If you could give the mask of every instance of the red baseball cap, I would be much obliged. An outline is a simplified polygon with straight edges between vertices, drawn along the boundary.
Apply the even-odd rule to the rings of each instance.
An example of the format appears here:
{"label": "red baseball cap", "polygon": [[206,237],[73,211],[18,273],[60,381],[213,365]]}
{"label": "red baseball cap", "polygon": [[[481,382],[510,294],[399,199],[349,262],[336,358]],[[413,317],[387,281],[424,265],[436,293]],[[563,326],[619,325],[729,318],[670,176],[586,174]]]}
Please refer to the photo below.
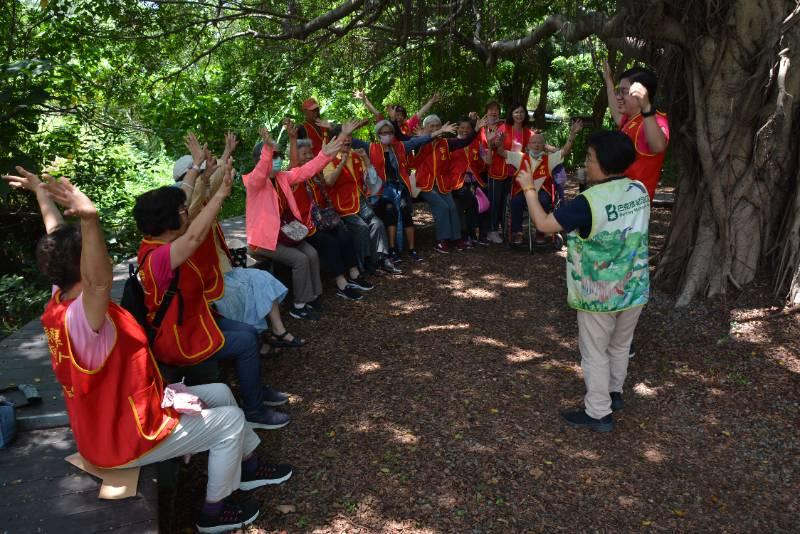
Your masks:
{"label": "red baseball cap", "polygon": [[317,102],[314,98],[309,98],[304,101],[302,107],[305,110],[310,110],[317,109],[319,108],[319,104]]}

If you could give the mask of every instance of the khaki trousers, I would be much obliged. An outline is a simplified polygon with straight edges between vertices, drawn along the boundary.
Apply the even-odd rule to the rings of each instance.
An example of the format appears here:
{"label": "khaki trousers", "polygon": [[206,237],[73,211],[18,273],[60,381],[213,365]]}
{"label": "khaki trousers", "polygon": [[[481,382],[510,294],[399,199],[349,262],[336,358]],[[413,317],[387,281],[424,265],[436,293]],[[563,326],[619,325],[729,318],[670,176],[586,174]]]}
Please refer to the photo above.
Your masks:
{"label": "khaki trousers", "polygon": [[606,313],[595,313],[578,311],[577,316],[579,331],[579,347],[581,355],[581,364],[587,391],[585,397],[585,411],[590,417],[598,419],[611,413],[611,405],[610,392],[621,392],[626,375],[629,358],[629,351],[635,328],[642,310],[643,305],[620,312]]}
{"label": "khaki trousers", "polygon": [[295,303],[304,304],[313,301],[322,294],[322,287],[319,256],[315,248],[304,240],[295,246],[286,246],[282,244],[277,244],[275,252],[259,248],[250,251],[255,258],[264,257],[269,258],[276,262],[290,267],[292,272],[292,296]]}

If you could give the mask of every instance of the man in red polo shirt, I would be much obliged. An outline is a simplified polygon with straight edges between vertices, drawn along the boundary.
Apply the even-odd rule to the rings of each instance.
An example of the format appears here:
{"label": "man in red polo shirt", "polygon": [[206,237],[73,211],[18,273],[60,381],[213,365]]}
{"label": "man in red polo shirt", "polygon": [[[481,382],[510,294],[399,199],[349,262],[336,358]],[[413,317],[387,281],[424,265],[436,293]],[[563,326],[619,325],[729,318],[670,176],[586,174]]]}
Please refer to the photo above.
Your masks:
{"label": "man in red polo shirt", "polygon": [[315,157],[320,151],[323,144],[329,140],[329,133],[330,124],[321,119],[319,103],[313,98],[309,98],[303,102],[302,109],[305,119],[302,125],[298,127],[298,138],[301,139],[307,138],[311,140],[312,146],[312,152]]}
{"label": "man in red polo shirt", "polygon": [[611,115],[617,127],[633,141],[636,149],[636,160],[626,171],[625,176],[645,184],[652,202],[659,181],[669,138],[669,127],[666,114],[656,110],[654,102],[657,86],[657,79],[654,71],[636,66],[621,73],[619,85],[615,87],[611,68],[606,60],[604,71],[604,77]]}

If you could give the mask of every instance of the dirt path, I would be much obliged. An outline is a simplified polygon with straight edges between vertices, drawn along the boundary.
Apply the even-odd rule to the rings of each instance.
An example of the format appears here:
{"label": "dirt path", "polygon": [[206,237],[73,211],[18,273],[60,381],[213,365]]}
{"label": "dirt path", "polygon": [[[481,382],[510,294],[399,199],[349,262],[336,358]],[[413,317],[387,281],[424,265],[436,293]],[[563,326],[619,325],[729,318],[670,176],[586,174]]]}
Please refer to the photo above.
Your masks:
{"label": "dirt path", "polygon": [[[295,477],[283,486],[258,491],[264,511],[257,524],[266,531],[307,532],[394,532],[657,531],[776,532],[796,529],[800,486],[798,316],[766,321],[742,322],[771,312],[768,287],[756,285],[729,302],[730,312],[714,302],[675,312],[668,297],[656,291],[637,328],[638,355],[632,360],[625,391],[626,409],[615,417],[616,431],[605,435],[570,429],[560,422],[558,411],[580,404],[584,390],[577,349],[575,313],[565,305],[564,255],[520,253],[498,246],[434,257],[430,232],[423,232],[422,243],[429,259],[399,278],[377,277],[377,288],[361,303],[337,302],[331,293],[325,317],[318,325],[291,323],[290,329],[312,340],[306,349],[267,362],[265,373],[271,383],[292,393],[290,409],[295,421],[280,432],[283,459],[295,465]],[[659,244],[668,212],[656,210],[652,242]],[[204,480],[199,479],[190,496],[193,503],[200,502]],[[275,508],[283,503],[297,510],[284,515]],[[203,477],[205,457],[192,461]]]}

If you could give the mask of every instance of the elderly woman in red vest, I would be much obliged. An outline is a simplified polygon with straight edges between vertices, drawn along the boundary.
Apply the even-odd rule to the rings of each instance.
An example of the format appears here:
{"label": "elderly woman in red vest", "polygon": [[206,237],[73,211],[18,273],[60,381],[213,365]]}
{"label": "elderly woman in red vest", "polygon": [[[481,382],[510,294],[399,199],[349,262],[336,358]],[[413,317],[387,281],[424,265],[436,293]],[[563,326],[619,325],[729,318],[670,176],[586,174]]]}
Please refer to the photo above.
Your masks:
{"label": "elderly woman in red vest", "polygon": [[[276,146],[266,129],[261,129],[262,142],[255,146],[253,154],[256,167],[248,174],[244,175],[243,180],[247,191],[246,206],[246,226],[247,240],[252,254],[257,257],[264,257],[292,268],[292,288],[294,303],[289,314],[296,319],[319,320],[319,312],[313,305],[322,293],[319,258],[315,248],[302,239],[298,241],[289,238],[283,228],[303,220],[292,192],[292,185],[301,184],[319,172],[331,159],[341,145],[341,141],[335,138],[324,144],[316,157],[305,165],[281,172],[282,159],[274,156]],[[283,193],[286,208],[281,210],[279,190]]]}
{"label": "elderly woman in red vest", "polygon": [[[48,232],[37,245],[37,258],[41,271],[54,285],[53,295],[41,318],[50,349],[54,373],[62,386],[66,405],[78,450],[85,459],[98,467],[119,468],[145,465],[188,454],[209,451],[206,499],[196,523],[199,532],[219,532],[252,523],[259,515],[258,503],[248,498],[234,501],[227,498],[236,490],[248,491],[264,485],[281,483],[292,475],[291,466],[262,464],[253,453],[260,440],[250,427],[227,386],[220,384],[186,387],[179,384],[172,385],[166,393],[162,379],[149,350],[147,337],[141,326],[126,310],[111,302],[112,270],[96,208],[86,196],[66,179],[42,184],[38,176],[17,166],[18,176],[3,176],[14,187],[34,191]],[[79,225],[65,225],[53,199],[66,208],[65,214],[79,218]]]}
{"label": "elderly woman in red vest", "polygon": [[[436,228],[436,244],[434,250],[445,254],[449,252],[449,243],[459,250],[465,249],[465,243],[461,236],[460,216],[451,192],[454,185],[451,180],[450,167],[451,153],[468,147],[475,137],[474,131],[464,138],[447,139],[437,138],[431,143],[420,147],[415,153],[410,165],[416,168],[416,185],[420,192],[421,198],[427,202],[433,215]],[[436,115],[428,115],[423,121],[423,133],[430,135],[443,128],[440,118]],[[449,123],[445,127],[455,134],[455,127]],[[479,120],[478,128],[483,127],[483,122]]]}
{"label": "elderly woman in red vest", "polygon": [[389,252],[393,254],[385,258],[392,266],[399,257],[399,251],[395,248],[397,227],[402,217],[411,257],[415,262],[421,259],[415,248],[413,221],[413,207],[411,201],[410,173],[408,163],[409,156],[413,150],[418,149],[434,140],[434,136],[455,131],[451,125],[432,132],[433,136],[429,135],[418,136],[402,142],[396,136],[396,128],[389,120],[382,120],[374,128],[380,142],[370,143],[351,137],[352,146],[369,154],[369,165],[373,167],[380,181],[380,189],[372,196],[377,204],[383,203],[382,211],[386,220],[384,224],[388,230]]}
{"label": "elderly woman in red vest", "polygon": [[[321,266],[333,275],[337,288],[336,295],[347,300],[357,301],[363,298],[362,291],[370,291],[375,286],[368,282],[359,269],[353,236],[336,213],[331,197],[328,193],[322,175],[319,173],[300,184],[293,185],[293,191],[296,203],[301,214],[301,221],[307,226],[309,233],[306,239],[317,251],[320,256]],[[313,159],[311,142],[307,139],[298,140],[293,126],[289,124],[290,154],[292,167],[305,165]],[[335,217],[335,223],[322,218],[323,213],[332,213]]]}
{"label": "elderly woman in red vest", "polygon": [[478,210],[478,204],[476,198],[476,189],[486,185],[481,175],[485,165],[480,153],[480,138],[474,135],[476,124],[472,116],[460,118],[457,134],[460,139],[466,139],[473,135],[472,141],[467,147],[451,152],[448,172],[453,186],[452,195],[459,213],[462,234],[465,238],[466,245],[469,249],[483,238],[483,244],[489,245],[485,239],[486,227],[488,223],[488,217],[483,217],[485,223],[481,229],[481,215]]}
{"label": "elderly woman in red vest", "polygon": [[[165,298],[173,294],[153,341],[153,354],[162,363],[175,366],[194,365],[211,358],[235,361],[247,421],[255,428],[277,429],[289,424],[290,416],[271,407],[287,403],[288,396],[261,384],[260,335],[253,326],[221,316],[212,310],[211,305],[224,292],[224,281],[219,272],[219,261],[214,243],[213,226],[219,211],[232,186],[229,167],[222,185],[193,220],[189,221],[186,195],[183,189],[169,186],[161,187],[143,194],[136,199],[133,215],[139,230],[145,235],[138,251],[139,275],[145,294],[145,304],[148,310],[148,320],[152,325]],[[195,162],[186,174],[183,187],[193,186],[204,156],[202,148],[192,137],[188,145]]]}
{"label": "elderly woman in red vest", "polygon": [[510,107],[504,123],[496,132],[492,139],[487,139],[487,158],[489,185],[488,194],[491,205],[490,212],[490,231],[487,237],[489,241],[496,243],[503,243],[497,229],[503,224],[505,214],[505,204],[512,185],[512,178],[516,173],[516,169],[512,166],[507,164],[503,156],[499,154],[498,147],[510,152],[520,152],[526,147],[533,132],[529,127],[529,117],[527,109],[524,105],[515,103]]}

